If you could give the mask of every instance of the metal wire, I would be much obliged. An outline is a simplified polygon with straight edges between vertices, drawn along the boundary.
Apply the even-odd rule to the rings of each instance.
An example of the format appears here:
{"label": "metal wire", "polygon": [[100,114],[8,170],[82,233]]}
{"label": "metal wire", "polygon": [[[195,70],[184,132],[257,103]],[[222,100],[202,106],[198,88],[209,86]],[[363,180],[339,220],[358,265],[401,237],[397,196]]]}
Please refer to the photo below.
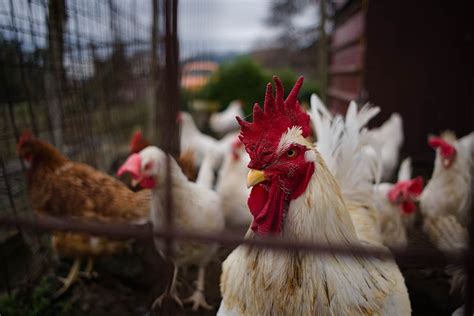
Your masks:
{"label": "metal wire", "polygon": [[168,229],[161,231],[153,231],[150,224],[140,225],[120,224],[89,222],[47,216],[43,215],[35,218],[27,217],[0,216],[0,227],[18,226],[25,230],[30,230],[35,228],[44,233],[68,231],[69,232],[80,232],[117,239],[145,239],[158,238],[166,240],[191,240],[196,242],[217,244],[234,247],[242,244],[255,247],[294,252],[308,252],[325,254],[329,253],[344,256],[353,256],[376,257],[382,259],[390,259],[395,258],[400,264],[430,267],[444,266],[448,264],[462,264],[466,253],[453,251],[442,254],[438,251],[431,249],[422,249],[410,250],[394,249],[390,251],[374,247],[368,247],[353,245],[349,248],[342,245],[327,245],[319,243],[287,240],[275,238],[244,238],[233,234],[225,233],[217,235],[190,231],[179,231]]}

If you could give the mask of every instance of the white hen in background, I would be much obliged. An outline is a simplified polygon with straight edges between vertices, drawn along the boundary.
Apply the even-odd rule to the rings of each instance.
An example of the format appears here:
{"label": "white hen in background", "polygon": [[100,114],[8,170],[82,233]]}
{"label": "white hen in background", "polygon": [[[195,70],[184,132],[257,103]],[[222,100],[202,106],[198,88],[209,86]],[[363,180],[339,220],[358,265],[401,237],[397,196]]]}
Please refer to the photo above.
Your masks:
{"label": "white hen in background", "polygon": [[[471,190],[472,182],[472,170],[474,143],[474,132],[460,139],[456,139],[455,135],[450,132],[445,132],[439,137],[429,137],[429,145],[436,150],[436,156],[434,169],[432,177],[422,193],[419,206],[423,216],[423,229],[433,243],[442,251],[453,251],[462,249],[466,247],[467,235],[467,225],[472,202]],[[463,289],[464,275],[462,269],[448,269],[448,273],[452,276],[451,283],[451,289]]]}
{"label": "white hen in background", "polygon": [[248,226],[252,219],[251,214],[247,205],[247,201],[250,191],[246,184],[247,175],[249,171],[247,165],[251,161],[241,141],[236,136],[232,150],[225,155],[223,163],[219,171],[216,186],[216,190],[222,200],[222,206],[226,221],[226,226],[234,227],[243,226]]}
{"label": "white hen in background", "polygon": [[201,132],[196,126],[192,117],[188,112],[180,112],[179,115],[178,120],[180,127],[180,148],[181,152],[185,152],[187,150],[192,150],[196,156],[196,164],[201,165],[205,155],[209,153],[214,153],[216,156],[218,165],[224,155],[231,150],[232,143],[238,134],[237,132],[229,134],[220,140],[214,138]]}
{"label": "white hen in background", "polygon": [[376,206],[379,225],[384,245],[391,248],[395,247],[404,248],[407,246],[407,230],[413,227],[415,218],[415,213],[416,207],[415,202],[422,191],[423,185],[423,181],[421,177],[410,179],[412,171],[410,158],[406,158],[402,163],[398,175],[398,180],[396,184],[388,183],[382,183],[375,186]]}
{"label": "white hen in background", "polygon": [[[173,222],[175,230],[190,231],[218,234],[224,229],[224,218],[221,208],[221,200],[217,193],[209,187],[213,184],[215,156],[207,154],[200,169],[196,183],[188,181],[175,160],[170,156],[171,180],[171,194],[173,198]],[[151,221],[155,231],[164,231],[166,222],[165,215],[166,188],[168,184],[166,180],[166,155],[160,148],[149,146],[137,154],[132,154],[120,169],[119,174],[129,172],[145,188],[152,189]],[[191,241],[174,243],[174,260],[175,268],[171,285],[164,294],[157,298],[152,306],[161,305],[164,296],[170,296],[182,305],[177,293],[176,284],[179,267],[191,265],[198,265],[198,275],[195,292],[183,302],[193,303],[193,311],[201,307],[211,310],[211,306],[207,304],[204,294],[205,270],[208,263],[215,255],[218,249],[218,245],[197,243]],[[155,239],[155,245],[158,251],[163,255],[164,247],[163,239]]]}
{"label": "white hen in background", "polygon": [[379,143],[375,146],[381,146],[382,174],[382,181],[389,181],[391,180],[399,161],[399,153],[404,140],[403,125],[401,116],[397,113],[393,113],[389,119],[380,127],[371,129],[369,132],[370,137]]}
{"label": "white hen in background", "polygon": [[236,117],[244,117],[244,113],[242,107],[243,107],[242,102],[238,100],[233,100],[224,111],[212,114],[210,118],[210,126],[213,131],[221,135],[225,134],[231,131],[233,131],[239,128],[239,126],[237,122]]}

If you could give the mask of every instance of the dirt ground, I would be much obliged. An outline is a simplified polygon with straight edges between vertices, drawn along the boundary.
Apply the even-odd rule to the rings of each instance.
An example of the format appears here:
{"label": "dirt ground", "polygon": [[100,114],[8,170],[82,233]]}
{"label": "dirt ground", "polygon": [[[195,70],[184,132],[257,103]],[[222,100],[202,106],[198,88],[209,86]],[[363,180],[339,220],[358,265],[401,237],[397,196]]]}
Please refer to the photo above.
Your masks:
{"label": "dirt ground", "polygon": [[[172,266],[166,263],[154,253],[151,245],[141,245],[135,255],[140,255],[140,261],[135,256],[125,255],[119,258],[104,259],[97,263],[96,270],[100,275],[96,280],[84,281],[75,288],[68,297],[63,298],[75,300],[79,314],[98,315],[214,315],[220,303],[219,278],[221,271],[221,262],[230,253],[231,249],[222,248],[219,252],[218,259],[212,262],[207,270],[206,281],[206,296],[209,304],[214,306],[215,310],[193,312],[188,304],[183,310],[172,300],[165,300],[162,308],[154,311],[150,310],[151,303],[165,288],[172,271]],[[463,302],[458,292],[450,296],[448,278],[443,269],[420,269],[411,268],[402,269],[410,295],[411,302],[414,315],[449,315]],[[196,276],[196,269],[190,268],[180,274],[178,290],[182,298],[189,296],[193,290],[194,280]]]}
{"label": "dirt ground", "polygon": [[[233,249],[227,248],[221,248],[216,258],[209,266],[206,272],[206,296],[208,303],[215,307],[212,311],[201,310],[197,312],[193,312],[190,305],[185,305],[183,309],[170,299],[165,300],[161,308],[152,311],[150,307],[155,298],[163,292],[168,283],[172,273],[172,265],[163,261],[157,253],[151,243],[137,243],[126,253],[116,256],[97,260],[94,269],[98,274],[97,278],[91,280],[83,279],[54,303],[66,303],[70,305],[70,310],[64,315],[125,315],[149,316],[154,315],[215,315],[221,300],[219,288],[219,279],[221,272],[221,263]],[[448,278],[443,269],[420,269],[412,268],[402,269],[409,292],[413,311],[413,315],[449,315],[462,304],[460,293],[449,294]],[[192,293],[197,272],[195,268],[180,271],[178,291],[181,298],[186,298]],[[67,260],[54,260],[46,275],[54,290],[58,289],[61,285],[57,280],[55,274],[62,276],[67,274],[71,261]],[[421,236],[417,235],[411,238],[418,247],[424,241],[420,241]],[[55,315],[58,313],[47,313],[47,315]],[[33,312],[29,315],[38,315]]]}

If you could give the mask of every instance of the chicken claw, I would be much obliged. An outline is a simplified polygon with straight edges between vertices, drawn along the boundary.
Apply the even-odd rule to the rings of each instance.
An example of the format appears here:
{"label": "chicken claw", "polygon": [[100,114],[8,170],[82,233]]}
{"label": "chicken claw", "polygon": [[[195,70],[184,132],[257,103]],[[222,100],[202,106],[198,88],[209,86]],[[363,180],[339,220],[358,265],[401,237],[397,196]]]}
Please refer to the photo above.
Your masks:
{"label": "chicken claw", "polygon": [[89,256],[85,270],[80,272],[80,276],[90,280],[91,279],[96,278],[98,277],[98,273],[94,271],[93,270],[94,260],[90,257]]}
{"label": "chicken claw", "polygon": [[192,311],[196,311],[201,307],[210,311],[213,307],[206,302],[204,294],[205,269],[204,266],[200,266],[198,272],[198,278],[196,282],[197,287],[193,294],[188,298],[183,301],[186,303],[191,303],[193,304]]}
{"label": "chicken claw", "polygon": [[155,300],[152,305],[152,310],[153,310],[157,307],[161,307],[164,299],[165,297],[169,297],[173,299],[179,306],[183,307],[183,303],[179,297],[176,291],[173,293],[174,292],[164,291],[166,292],[162,294],[156,299]]}
{"label": "chicken claw", "polygon": [[195,290],[193,294],[188,298],[184,299],[184,303],[192,303],[193,305],[191,310],[196,311],[201,307],[207,310],[212,310],[213,306],[208,304],[205,299],[203,292],[199,290]]}
{"label": "chicken claw", "polygon": [[55,293],[54,297],[57,298],[59,297],[67,291],[79,278],[79,274],[81,262],[81,258],[76,258],[74,261],[73,265],[71,267],[67,277],[65,279],[63,278],[57,278],[63,283],[63,287]]}
{"label": "chicken claw", "polygon": [[169,288],[154,301],[152,305],[152,311],[156,306],[161,307],[163,300],[165,297],[169,297],[176,301],[176,302],[179,306],[183,307],[183,303],[179,297],[178,294],[176,287],[177,283],[177,277],[179,269],[176,265],[174,268],[173,276],[170,288]]}

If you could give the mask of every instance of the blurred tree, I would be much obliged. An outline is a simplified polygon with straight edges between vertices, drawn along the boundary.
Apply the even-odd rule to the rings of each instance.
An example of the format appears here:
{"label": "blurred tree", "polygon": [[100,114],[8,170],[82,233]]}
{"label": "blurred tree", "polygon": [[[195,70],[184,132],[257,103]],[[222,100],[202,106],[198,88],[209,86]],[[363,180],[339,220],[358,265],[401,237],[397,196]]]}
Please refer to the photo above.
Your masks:
{"label": "blurred tree", "polygon": [[66,0],[48,0],[48,10],[46,14],[46,18],[48,30],[48,67],[51,71],[45,72],[45,85],[46,91],[49,101],[48,112],[50,121],[53,129],[54,143],[57,147],[61,149],[63,142],[63,118],[61,106],[64,90],[66,83],[66,78],[64,66],[64,31],[66,27],[67,19]]}
{"label": "blurred tree", "polygon": [[196,97],[206,99],[218,101],[221,105],[221,108],[225,108],[232,100],[239,99],[243,101],[247,110],[251,107],[254,102],[259,101],[264,93],[265,87],[265,75],[261,66],[251,59],[247,57],[238,57],[235,61],[224,64],[219,69],[210,79],[208,83],[201,91],[197,93]]}
{"label": "blurred tree", "polygon": [[[301,42],[303,46],[308,46],[308,42],[316,43],[317,49],[316,61],[314,64],[317,69],[317,75],[323,101],[326,99],[327,79],[328,48],[326,30],[326,23],[329,12],[334,12],[334,1],[322,0],[273,0],[270,5],[270,13],[266,21],[270,25],[276,27],[280,27],[281,31],[279,36],[276,41],[278,47],[291,47],[298,46],[297,43]],[[307,10],[312,5],[318,5],[317,9],[317,14],[314,18],[315,24],[304,27],[298,26],[295,22],[295,17]]]}
{"label": "blurred tree", "polygon": [[[251,113],[252,106],[256,101],[262,106],[267,81],[272,83],[272,76],[277,75],[282,81],[287,90],[287,94],[295,82],[298,76],[295,72],[288,68],[271,70],[266,70],[259,64],[247,56],[243,56],[221,66],[219,70],[212,76],[208,84],[204,86],[202,90],[197,93],[195,97],[209,100],[218,101],[222,110],[226,108],[231,101],[237,99],[241,100],[245,106],[245,114]],[[319,92],[318,86],[314,82],[306,81],[299,96],[304,96],[308,100],[311,93]]]}
{"label": "blurred tree", "polygon": [[[32,52],[22,50],[21,44],[15,40],[10,40],[4,39],[0,34],[0,64],[2,68],[3,85],[7,88],[1,90],[0,99],[1,104],[9,101],[15,103],[25,101],[28,97],[28,92],[38,98],[44,98],[44,78],[42,74],[39,70],[44,65],[46,52],[42,49],[38,49]],[[25,69],[31,69],[35,71],[29,71],[27,76],[22,76],[21,71]],[[28,86],[29,90],[25,89],[25,86]]]}
{"label": "blurred tree", "polygon": [[[274,27],[280,27],[280,33],[276,41],[282,46],[292,45],[298,40],[299,34],[303,30],[298,27],[294,20],[295,16],[302,13],[310,5],[315,5],[317,1],[311,0],[275,0],[270,2],[270,9],[266,21],[267,24]],[[316,28],[316,23],[308,28],[312,29]]]}

